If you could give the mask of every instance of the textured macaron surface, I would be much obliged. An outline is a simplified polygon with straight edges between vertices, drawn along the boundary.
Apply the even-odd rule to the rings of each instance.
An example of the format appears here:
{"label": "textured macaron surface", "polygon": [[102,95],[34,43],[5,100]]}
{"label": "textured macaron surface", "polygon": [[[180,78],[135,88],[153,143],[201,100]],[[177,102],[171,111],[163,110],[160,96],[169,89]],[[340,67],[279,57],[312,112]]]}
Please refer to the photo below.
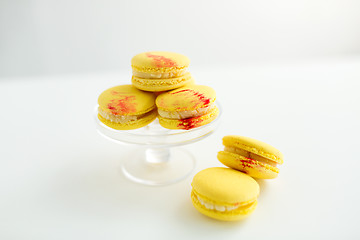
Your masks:
{"label": "textured macaron surface", "polygon": [[234,135],[228,135],[230,136],[225,136],[223,139],[223,145],[227,147],[233,147],[241,149],[252,153],[258,155],[275,162],[281,164],[283,163],[283,156],[281,152],[279,150],[272,146],[268,144],[258,140],[247,137]]}
{"label": "textured macaron surface", "polygon": [[266,164],[263,163],[263,162],[252,159],[244,157],[241,155],[226,151],[220,151],[217,156],[218,160],[226,166],[230,167],[230,168],[238,170],[247,174],[252,177],[264,179],[272,179],[277,177],[279,173],[279,169],[276,167]]}
{"label": "textured macaron surface", "polygon": [[189,58],[181,54],[170,52],[155,51],[153,52],[147,52],[138,54],[132,58],[131,63],[132,67],[136,70],[141,71],[154,71],[159,70],[164,71],[174,69],[181,69],[189,67],[190,62]]}
{"label": "textured macaron surface", "polygon": [[200,196],[205,199],[219,204],[246,204],[255,201],[259,195],[260,189],[258,183],[254,179],[247,175],[241,172],[228,168],[217,167],[213,167],[201,171],[194,176],[192,183],[193,190]]}
{"label": "textured macaron surface", "polygon": [[162,94],[158,96],[156,100],[156,104],[158,108],[167,111],[182,111],[195,110],[201,108],[207,107],[216,100],[216,94],[215,90],[210,87],[202,85],[198,85],[192,84],[193,85],[188,85],[184,87],[173,90]]}
{"label": "textured macaron surface", "polygon": [[161,117],[160,115],[158,116],[160,125],[166,128],[171,129],[175,129],[190,130],[207,124],[211,122],[216,119],[219,113],[219,109],[215,106],[210,112],[206,114],[201,116],[176,120],[178,119],[170,119]]}
{"label": "textured macaron surface", "polygon": [[187,84],[193,83],[194,81],[190,73],[187,73],[183,75],[183,76],[165,79],[145,79],[134,76],[132,76],[132,81],[133,85],[139,89],[147,91],[151,91],[155,92],[162,91],[166,91],[181,87]]}
{"label": "textured macaron surface", "polygon": [[140,128],[145,126],[149,124],[154,120],[156,119],[157,115],[156,108],[148,113],[143,115],[135,120],[133,120],[121,123],[111,121],[103,117],[99,114],[98,115],[99,120],[106,125],[111,128],[118,130],[130,130]]}
{"label": "textured macaron surface", "polygon": [[138,115],[146,113],[150,111],[155,108],[155,94],[149,92],[145,92],[138,89],[131,85],[120,85],[108,89],[101,93],[98,99],[98,103],[100,108],[104,111],[114,115]]}

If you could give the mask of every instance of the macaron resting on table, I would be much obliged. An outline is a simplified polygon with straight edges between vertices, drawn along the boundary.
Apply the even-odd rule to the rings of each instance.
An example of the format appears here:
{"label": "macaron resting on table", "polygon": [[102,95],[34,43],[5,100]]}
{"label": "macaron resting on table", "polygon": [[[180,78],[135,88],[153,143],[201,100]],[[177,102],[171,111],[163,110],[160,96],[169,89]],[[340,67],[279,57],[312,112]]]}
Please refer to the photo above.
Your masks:
{"label": "macaron resting on table", "polygon": [[181,54],[176,53],[155,51],[156,52],[147,52],[138,54],[132,58],[131,63],[133,73],[132,80],[132,84],[141,90],[155,92],[166,91],[181,87],[189,83],[193,82],[191,75],[187,70],[190,63],[190,59]]}
{"label": "macaron resting on table", "polygon": [[169,129],[182,129],[187,130],[202,126],[207,124],[214,120],[218,116],[219,112],[218,108],[215,103],[216,95],[215,91],[211,87],[200,85],[190,84],[185,87],[179,88],[159,95],[156,100],[159,116],[158,116],[160,125]]}
{"label": "macaron resting on table", "polygon": [[114,129],[121,130],[129,130],[144,127],[157,118],[157,112],[155,102],[155,94],[141,91],[131,85],[121,85],[110,88],[101,93],[98,99],[98,117],[101,122]]}
{"label": "macaron resting on table", "polygon": [[268,144],[252,138],[242,136],[230,135],[223,138],[223,144],[225,147],[224,151],[220,151],[217,156],[219,161],[225,165],[231,168],[244,172],[251,176],[256,178],[269,179],[276,178],[279,173],[278,164],[283,164],[283,155],[279,150],[272,146]]}
{"label": "macaron resting on table", "polygon": [[192,188],[191,197],[194,207],[201,213],[207,216],[218,220],[227,221],[235,221],[243,219],[251,214],[256,208],[257,204],[257,200],[260,190],[258,183],[251,177],[239,171],[230,168],[216,167],[215,167],[202,170],[195,175],[192,182]]}

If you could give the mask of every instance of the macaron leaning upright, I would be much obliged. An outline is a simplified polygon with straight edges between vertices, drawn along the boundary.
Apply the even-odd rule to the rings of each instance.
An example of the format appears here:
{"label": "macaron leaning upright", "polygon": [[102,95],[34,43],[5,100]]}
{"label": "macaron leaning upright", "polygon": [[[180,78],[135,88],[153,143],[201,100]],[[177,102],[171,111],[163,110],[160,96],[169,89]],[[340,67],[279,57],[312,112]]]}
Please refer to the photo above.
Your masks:
{"label": "macaron leaning upright", "polygon": [[156,52],[147,52],[138,54],[132,58],[131,62],[132,70],[133,70],[132,83],[136,88],[146,91],[156,92],[172,90],[183,86],[194,81],[187,69],[190,63],[190,59],[181,54],[169,52],[154,51]]}
{"label": "macaron leaning upright", "polygon": [[184,87],[160,94],[156,99],[156,103],[158,110],[158,117],[160,125],[169,129],[179,129],[188,130],[205,125],[216,119],[219,113],[217,106],[215,105],[216,93],[211,87],[200,85],[191,84]]}
{"label": "macaron leaning upright", "polygon": [[257,205],[257,200],[260,190],[258,183],[251,177],[241,172],[228,168],[215,167],[211,168],[205,169],[195,175],[192,182],[192,188],[191,197],[194,207],[201,213],[207,216],[218,220],[229,221],[234,221],[243,219],[251,214],[255,209]]}
{"label": "macaron leaning upright", "polygon": [[141,91],[131,85],[122,85],[110,88],[101,93],[98,99],[98,117],[101,122],[114,129],[121,130],[130,130],[143,127],[155,120],[157,116],[157,112],[155,102],[155,94],[148,92]]}
{"label": "macaron leaning upright", "polygon": [[244,172],[251,176],[256,178],[269,179],[275,178],[278,176],[279,172],[277,165],[283,163],[283,155],[279,150],[268,144],[252,138],[242,136],[230,135],[223,138],[223,144],[225,147],[224,151],[220,151],[217,156],[219,161],[225,165],[231,168]]}

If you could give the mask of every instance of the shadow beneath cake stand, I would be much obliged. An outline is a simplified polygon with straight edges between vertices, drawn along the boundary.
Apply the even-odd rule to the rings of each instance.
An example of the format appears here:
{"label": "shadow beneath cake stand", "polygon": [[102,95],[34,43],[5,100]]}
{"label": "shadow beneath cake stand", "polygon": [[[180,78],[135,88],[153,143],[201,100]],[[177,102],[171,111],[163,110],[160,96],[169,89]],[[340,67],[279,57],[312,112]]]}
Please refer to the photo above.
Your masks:
{"label": "shadow beneath cake stand", "polygon": [[157,119],[150,124],[142,128],[134,130],[116,130],[109,127],[102,123],[98,118],[98,106],[95,107],[94,115],[96,123],[96,128],[100,135],[116,143],[137,145],[139,147],[133,152],[126,155],[128,156],[123,162],[121,168],[124,175],[129,179],[135,182],[146,185],[157,186],[172,184],[181,181],[191,174],[194,169],[196,164],[196,160],[190,152],[176,147],[189,144],[202,140],[207,137],[215,131],[219,125],[222,113],[222,108],[218,101],[216,104],[219,109],[219,116],[209,124],[189,130],[171,130],[163,128],[159,123]]}

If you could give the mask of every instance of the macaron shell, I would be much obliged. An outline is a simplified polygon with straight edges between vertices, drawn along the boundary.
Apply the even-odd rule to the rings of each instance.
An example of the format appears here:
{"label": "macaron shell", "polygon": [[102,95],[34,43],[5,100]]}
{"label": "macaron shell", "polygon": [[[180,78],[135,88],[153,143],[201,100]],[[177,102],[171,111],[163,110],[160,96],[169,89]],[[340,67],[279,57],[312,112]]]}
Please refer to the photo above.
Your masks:
{"label": "macaron shell", "polygon": [[134,76],[132,76],[132,84],[137,88],[141,90],[153,92],[157,92],[164,91],[172,90],[177,88],[182,87],[187,84],[194,83],[194,81],[190,73],[187,73],[183,75],[184,76],[174,78],[162,79],[145,79]]}
{"label": "macaron shell", "polygon": [[156,51],[151,52],[147,52],[138,54],[132,58],[131,63],[132,68],[137,71],[144,72],[167,72],[177,70],[181,70],[188,67],[190,63],[189,58],[181,54],[170,52]]}
{"label": "macaron shell", "polygon": [[225,165],[233,169],[235,169],[245,173],[252,177],[256,178],[267,179],[272,179],[277,177],[279,172],[279,169],[270,165],[265,164],[255,160],[247,158],[237,154],[225,151],[220,151],[217,156],[218,160]]}
{"label": "macaron shell", "polygon": [[236,204],[247,203],[251,201],[255,201],[260,192],[260,188],[257,182],[252,178],[244,173],[238,171],[230,168],[214,167],[212,168],[204,169],[196,174],[193,179],[192,184],[193,190],[210,200],[217,203],[221,205],[232,204]]}
{"label": "macaron shell", "polygon": [[150,111],[156,107],[155,102],[156,97],[153,93],[147,92],[142,91],[138,89],[131,85],[121,85],[114,87],[110,88],[101,93],[98,99],[98,103],[100,108],[104,111],[114,115],[138,115],[146,113]]}
{"label": "macaron shell", "polygon": [[107,126],[113,129],[118,130],[131,130],[140,128],[145,126],[149,124],[156,119],[157,115],[157,111],[155,110],[154,110],[147,114],[143,117],[138,119],[135,121],[130,121],[125,124],[126,123],[119,123],[113,122],[104,118],[99,114],[98,115],[98,119]]}
{"label": "macaron shell", "polygon": [[259,155],[263,157],[281,164],[283,163],[283,156],[281,152],[277,149],[270,145],[261,141],[247,137],[234,135],[228,135],[230,136],[225,136],[223,139],[223,145],[229,147],[236,147],[253,153]]}
{"label": "macaron shell", "polygon": [[255,210],[257,205],[257,201],[255,201],[251,204],[250,204],[245,207],[240,207],[239,209],[228,212],[221,212],[205,208],[198,200],[194,193],[195,192],[191,192],[191,197],[193,205],[198,211],[206,216],[219,220],[224,221],[236,221],[241,220],[247,217]]}
{"label": "macaron shell", "polygon": [[180,111],[195,110],[199,108],[207,107],[207,106],[215,101],[216,97],[216,93],[214,89],[210,87],[202,85],[197,85],[193,84],[164,93],[158,96],[156,100],[156,104],[158,108],[167,111]]}
{"label": "macaron shell", "polygon": [[216,107],[214,107],[213,110],[206,114],[198,117],[183,119],[180,120],[176,119],[169,119],[158,116],[159,122],[162,127],[169,129],[175,129],[190,130],[207,124],[211,122],[216,119],[219,114],[219,109]]}

